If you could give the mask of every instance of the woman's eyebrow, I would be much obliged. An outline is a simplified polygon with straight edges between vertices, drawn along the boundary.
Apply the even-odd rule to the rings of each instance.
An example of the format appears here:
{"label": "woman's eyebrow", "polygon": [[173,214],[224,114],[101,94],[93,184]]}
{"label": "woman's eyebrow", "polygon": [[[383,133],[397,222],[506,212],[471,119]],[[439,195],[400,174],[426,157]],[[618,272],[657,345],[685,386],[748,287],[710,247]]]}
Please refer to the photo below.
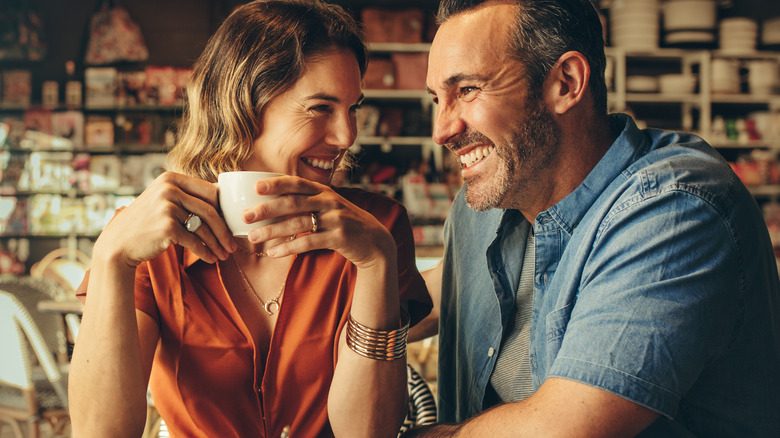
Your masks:
{"label": "woman's eyebrow", "polygon": [[[341,103],[341,99],[336,96],[330,95],[326,93],[316,93],[305,97],[304,100],[322,100],[329,101],[335,103]],[[364,99],[365,95],[361,93],[360,97],[356,101],[356,103],[361,103]]]}

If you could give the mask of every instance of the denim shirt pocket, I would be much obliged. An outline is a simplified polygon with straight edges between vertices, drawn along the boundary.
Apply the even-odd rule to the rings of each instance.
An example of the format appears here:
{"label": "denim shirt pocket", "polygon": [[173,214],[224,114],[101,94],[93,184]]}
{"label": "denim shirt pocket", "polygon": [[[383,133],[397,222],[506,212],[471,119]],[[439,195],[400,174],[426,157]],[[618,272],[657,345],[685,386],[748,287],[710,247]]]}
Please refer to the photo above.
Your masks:
{"label": "denim shirt pocket", "polygon": [[571,316],[571,312],[573,307],[573,303],[569,303],[563,307],[557,309],[546,315],[545,322],[545,339],[548,344],[555,342],[559,345],[561,343]]}

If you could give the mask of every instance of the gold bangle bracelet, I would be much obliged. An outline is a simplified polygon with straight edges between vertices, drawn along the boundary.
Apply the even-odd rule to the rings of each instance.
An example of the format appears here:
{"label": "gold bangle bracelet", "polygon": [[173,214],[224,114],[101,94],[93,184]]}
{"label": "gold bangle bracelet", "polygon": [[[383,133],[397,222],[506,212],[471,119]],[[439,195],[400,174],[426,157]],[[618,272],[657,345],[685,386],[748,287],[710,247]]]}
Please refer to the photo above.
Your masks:
{"label": "gold bangle bracelet", "polygon": [[409,314],[405,311],[401,311],[402,327],[398,329],[388,331],[373,329],[361,324],[354,319],[350,313],[347,324],[347,344],[351,350],[357,354],[370,359],[377,360],[392,361],[406,356],[406,352],[407,338],[409,326]]}

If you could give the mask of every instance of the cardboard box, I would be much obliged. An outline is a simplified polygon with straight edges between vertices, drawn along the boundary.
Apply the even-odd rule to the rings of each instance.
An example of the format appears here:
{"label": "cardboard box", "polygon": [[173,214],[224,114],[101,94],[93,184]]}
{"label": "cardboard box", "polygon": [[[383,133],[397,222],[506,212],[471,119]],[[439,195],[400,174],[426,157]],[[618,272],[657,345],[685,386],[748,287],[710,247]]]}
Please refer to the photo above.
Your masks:
{"label": "cardboard box", "polygon": [[114,145],[114,126],[112,121],[110,118],[101,116],[89,116],[85,125],[85,134],[84,144],[88,147],[109,147]]}
{"label": "cardboard box", "polygon": [[108,67],[91,67],[84,70],[86,95],[85,102],[87,106],[115,106],[117,102],[118,74],[116,68]]}
{"label": "cardboard box", "polygon": [[393,62],[388,59],[371,57],[364,78],[364,88],[369,89],[391,89],[395,88],[396,81],[395,74],[395,66]]}
{"label": "cardboard box", "polygon": [[28,70],[6,70],[2,72],[2,98],[3,104],[11,106],[27,106],[31,103],[32,85],[32,73]]}
{"label": "cardboard box", "polygon": [[361,12],[361,19],[363,23],[366,35],[367,41],[374,43],[417,43],[422,42],[422,38],[425,20],[423,10],[415,8],[403,10],[395,10],[376,8],[364,8]]}
{"label": "cardboard box", "polygon": [[148,66],[146,69],[146,91],[147,95],[152,102],[161,105],[172,105],[176,104],[179,93],[179,78],[176,70],[172,67]]}
{"label": "cardboard box", "polygon": [[74,147],[84,147],[84,114],[80,111],[65,111],[63,112],[53,112],[51,119],[52,121],[51,128],[53,136],[70,140]]}
{"label": "cardboard box", "polygon": [[426,90],[426,84],[428,53],[393,53],[392,56],[395,72],[395,88],[407,90]]}

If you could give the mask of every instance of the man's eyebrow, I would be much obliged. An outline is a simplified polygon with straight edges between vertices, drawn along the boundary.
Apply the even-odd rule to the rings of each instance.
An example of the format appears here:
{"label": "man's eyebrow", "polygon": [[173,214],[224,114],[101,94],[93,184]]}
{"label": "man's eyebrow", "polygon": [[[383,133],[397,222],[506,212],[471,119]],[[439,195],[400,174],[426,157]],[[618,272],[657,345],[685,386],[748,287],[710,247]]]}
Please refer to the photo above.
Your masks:
{"label": "man's eyebrow", "polygon": [[[469,81],[480,80],[481,76],[474,74],[460,73],[450,77],[444,81],[444,89],[449,89],[453,87],[458,83],[462,81]],[[430,87],[426,86],[427,92],[432,95],[437,95]]]}

